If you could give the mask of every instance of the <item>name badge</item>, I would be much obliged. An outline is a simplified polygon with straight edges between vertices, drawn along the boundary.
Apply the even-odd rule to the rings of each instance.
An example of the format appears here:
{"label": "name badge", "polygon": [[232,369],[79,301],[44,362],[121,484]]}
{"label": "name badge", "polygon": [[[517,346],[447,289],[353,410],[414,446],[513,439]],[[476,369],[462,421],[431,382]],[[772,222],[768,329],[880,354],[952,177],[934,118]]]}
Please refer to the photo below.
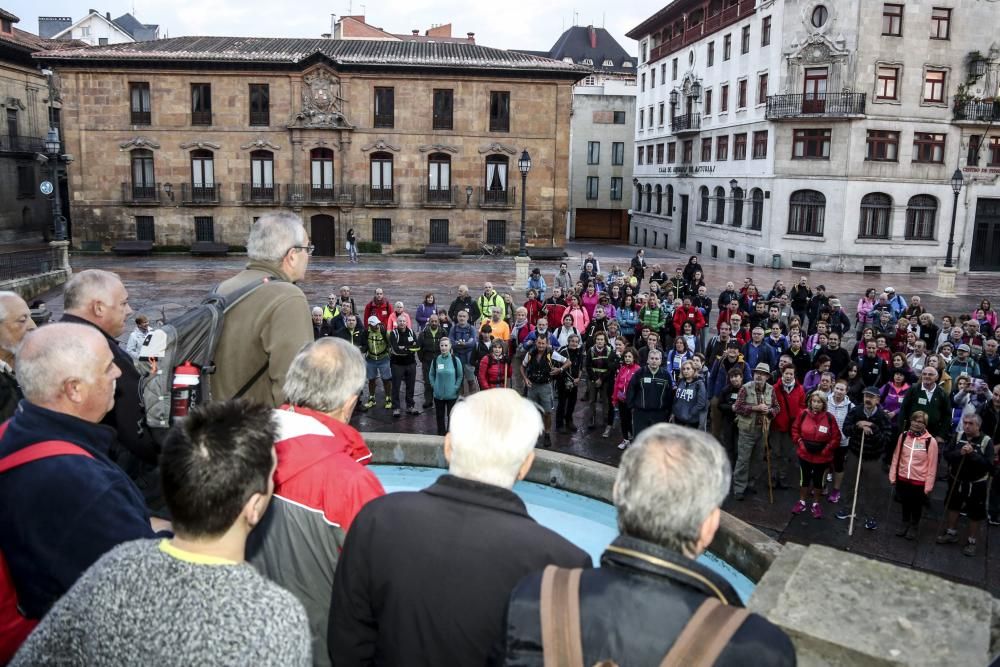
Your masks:
{"label": "name badge", "polygon": [[644,378],[643,381],[644,383],[648,384],[652,382],[652,378],[646,377],[648,378]]}
{"label": "name badge", "polygon": [[738,393],[732,393],[731,396],[731,400],[735,401],[738,397]]}
{"label": "name badge", "polygon": [[444,370],[445,367],[444,364],[440,363],[437,366],[437,368],[440,372],[440,370]]}
{"label": "name badge", "polygon": [[819,433],[825,434],[828,433],[828,427],[824,426],[819,426],[818,429]]}
{"label": "name badge", "polygon": [[694,319],[694,313],[688,313],[688,318],[690,319]]}
{"label": "name badge", "polygon": [[918,400],[918,404],[921,405],[927,405],[928,402],[926,398],[919,398]]}

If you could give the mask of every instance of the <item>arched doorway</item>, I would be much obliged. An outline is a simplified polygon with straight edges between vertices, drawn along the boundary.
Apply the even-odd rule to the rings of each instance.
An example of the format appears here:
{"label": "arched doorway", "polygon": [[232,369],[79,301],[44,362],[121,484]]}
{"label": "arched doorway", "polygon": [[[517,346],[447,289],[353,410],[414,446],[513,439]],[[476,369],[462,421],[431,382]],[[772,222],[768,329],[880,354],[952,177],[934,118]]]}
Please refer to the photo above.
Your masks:
{"label": "arched doorway", "polygon": [[334,217],[326,214],[319,214],[311,216],[311,244],[315,246],[314,254],[317,256],[332,257],[336,255],[336,246],[335,221]]}

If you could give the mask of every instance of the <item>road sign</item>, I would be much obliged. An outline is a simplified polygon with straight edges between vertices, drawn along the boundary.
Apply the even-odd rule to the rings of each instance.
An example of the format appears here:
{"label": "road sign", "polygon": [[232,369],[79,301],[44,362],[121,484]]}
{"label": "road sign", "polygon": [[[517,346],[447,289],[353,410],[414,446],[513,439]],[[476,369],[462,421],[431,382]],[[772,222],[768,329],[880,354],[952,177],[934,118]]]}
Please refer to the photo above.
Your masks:
{"label": "road sign", "polygon": [[41,182],[39,187],[40,191],[43,195],[47,196],[52,194],[54,190],[53,185],[50,181],[46,180]]}

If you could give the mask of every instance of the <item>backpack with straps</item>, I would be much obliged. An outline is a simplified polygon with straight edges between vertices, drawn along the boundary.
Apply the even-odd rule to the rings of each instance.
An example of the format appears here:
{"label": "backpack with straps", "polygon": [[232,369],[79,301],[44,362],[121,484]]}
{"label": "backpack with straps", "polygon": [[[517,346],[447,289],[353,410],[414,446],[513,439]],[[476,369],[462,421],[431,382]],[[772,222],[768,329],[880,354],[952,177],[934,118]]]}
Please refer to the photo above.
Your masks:
{"label": "backpack with straps", "polygon": [[[0,665],[7,664],[37,624],[39,620],[26,618],[21,612],[18,604],[16,588],[2,553],[0,553]],[[45,441],[31,445],[0,459],[0,475],[10,470],[35,461],[57,456],[82,456],[93,458],[86,450],[72,443],[61,441]]]}
{"label": "backpack with straps", "polygon": [[[545,667],[585,667],[582,642],[579,591],[580,581],[583,570],[579,568],[571,569],[550,565],[545,568],[541,582],[540,601],[541,632]],[[750,613],[745,609],[725,604],[714,598],[707,598],[696,611],[661,662],[659,667],[711,667]],[[600,664],[617,664],[609,659]]]}
{"label": "backpack with straps", "polygon": [[[188,362],[200,369],[200,383],[196,403],[206,403],[212,399],[210,378],[216,371],[214,359],[227,313],[256,290],[271,282],[281,282],[280,278],[268,276],[243,287],[228,295],[222,295],[215,289],[199,304],[147,336],[140,351],[140,357],[150,357],[151,370],[141,381],[140,388],[145,408],[146,422],[157,442],[162,442],[171,424],[171,399],[176,367]],[[268,369],[266,361],[242,386],[232,398],[238,398],[247,392]]]}

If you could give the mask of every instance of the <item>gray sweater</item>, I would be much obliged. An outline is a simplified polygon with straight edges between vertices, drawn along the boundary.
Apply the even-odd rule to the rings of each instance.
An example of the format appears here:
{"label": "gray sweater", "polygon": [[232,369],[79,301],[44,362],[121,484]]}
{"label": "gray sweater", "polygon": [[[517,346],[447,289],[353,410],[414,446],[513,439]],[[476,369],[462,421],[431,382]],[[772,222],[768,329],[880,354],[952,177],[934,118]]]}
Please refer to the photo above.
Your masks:
{"label": "gray sweater", "polygon": [[17,653],[11,666],[60,665],[100,666],[105,665],[311,665],[309,625],[303,607],[292,594],[265,579],[247,564],[200,564],[182,560],[161,550],[160,540],[138,540],[117,546],[97,561],[55,605]]}

